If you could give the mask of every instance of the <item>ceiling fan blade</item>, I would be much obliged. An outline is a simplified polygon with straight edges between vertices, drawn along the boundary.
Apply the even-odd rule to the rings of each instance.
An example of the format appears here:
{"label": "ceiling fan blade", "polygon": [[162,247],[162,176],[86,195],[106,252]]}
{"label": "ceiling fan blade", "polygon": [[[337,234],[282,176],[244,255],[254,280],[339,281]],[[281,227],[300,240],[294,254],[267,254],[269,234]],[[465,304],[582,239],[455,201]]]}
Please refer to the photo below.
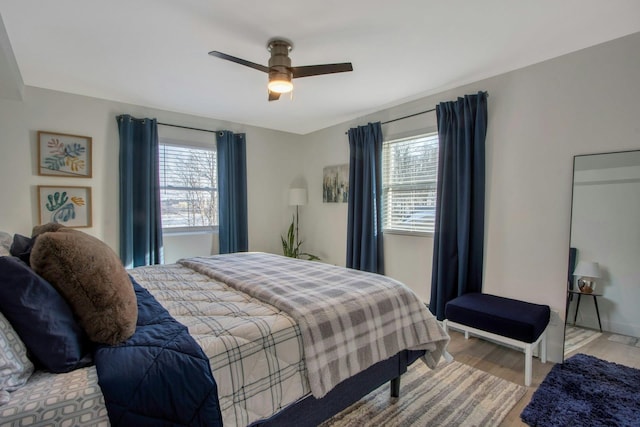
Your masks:
{"label": "ceiling fan blade", "polygon": [[276,92],[270,91],[268,93],[268,101],[272,101],[279,100],[281,94]]}
{"label": "ceiling fan blade", "polygon": [[265,66],[255,63],[239,58],[217,51],[210,51],[209,55],[223,59],[233,62],[267,73],[269,72],[269,68]]}
{"label": "ceiling fan blade", "polygon": [[318,65],[295,67],[291,68],[293,74],[293,78],[312,76],[319,75],[337,73],[354,71],[351,63],[337,63],[335,64],[330,64]]}

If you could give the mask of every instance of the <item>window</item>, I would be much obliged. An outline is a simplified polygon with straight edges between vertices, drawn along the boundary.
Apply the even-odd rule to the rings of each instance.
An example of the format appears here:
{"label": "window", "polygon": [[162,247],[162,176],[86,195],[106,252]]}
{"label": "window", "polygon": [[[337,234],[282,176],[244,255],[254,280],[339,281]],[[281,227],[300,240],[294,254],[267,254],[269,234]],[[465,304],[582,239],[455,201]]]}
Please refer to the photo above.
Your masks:
{"label": "window", "polygon": [[216,148],[198,148],[175,144],[171,144],[161,139],[159,146],[159,165],[162,220],[163,230],[167,232],[202,231],[214,231],[218,225],[217,163]]}
{"label": "window", "polygon": [[383,191],[382,195],[383,215],[383,229],[386,231],[417,234],[434,232],[435,219],[437,171],[438,159],[438,133],[431,133],[412,137],[383,142]]}

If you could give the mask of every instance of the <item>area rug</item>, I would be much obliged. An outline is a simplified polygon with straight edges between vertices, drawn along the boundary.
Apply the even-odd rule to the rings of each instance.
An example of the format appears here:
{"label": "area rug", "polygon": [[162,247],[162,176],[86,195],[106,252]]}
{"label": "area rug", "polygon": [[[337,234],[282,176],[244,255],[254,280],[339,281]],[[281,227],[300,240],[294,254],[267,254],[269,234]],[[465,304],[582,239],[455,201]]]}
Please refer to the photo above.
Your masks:
{"label": "area rug", "polygon": [[564,353],[565,357],[576,350],[593,341],[603,334],[594,330],[571,326],[566,326],[565,330]]}
{"label": "area rug", "polygon": [[325,427],[385,426],[497,426],[525,393],[526,387],[515,384],[455,361],[443,365],[434,370],[430,370],[420,361],[416,361],[401,378],[400,398],[390,398],[388,384],[379,388],[321,425]]}
{"label": "area rug", "polygon": [[521,419],[530,426],[544,427],[559,426],[640,426],[640,370],[610,362],[584,354],[577,354],[563,363],[555,365],[534,393],[530,402],[521,414]]}

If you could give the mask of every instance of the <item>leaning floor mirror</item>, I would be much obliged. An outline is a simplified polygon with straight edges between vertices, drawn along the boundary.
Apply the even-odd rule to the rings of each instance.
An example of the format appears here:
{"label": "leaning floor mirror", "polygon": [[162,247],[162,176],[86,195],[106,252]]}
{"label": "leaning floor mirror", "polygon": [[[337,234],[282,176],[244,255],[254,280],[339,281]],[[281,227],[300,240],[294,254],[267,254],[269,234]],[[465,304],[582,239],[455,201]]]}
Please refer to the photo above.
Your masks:
{"label": "leaning floor mirror", "polygon": [[570,249],[568,274],[564,354],[565,358],[578,353],[585,353],[619,363],[633,365],[640,363],[640,150],[574,156]]}

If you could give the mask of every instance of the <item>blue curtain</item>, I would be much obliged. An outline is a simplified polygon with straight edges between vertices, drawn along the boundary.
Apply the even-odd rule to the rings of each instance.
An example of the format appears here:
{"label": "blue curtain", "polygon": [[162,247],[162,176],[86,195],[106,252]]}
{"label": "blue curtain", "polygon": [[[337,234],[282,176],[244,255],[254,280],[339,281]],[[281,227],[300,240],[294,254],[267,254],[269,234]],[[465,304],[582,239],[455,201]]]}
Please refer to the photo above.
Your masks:
{"label": "blue curtain", "polygon": [[120,143],[119,167],[120,175],[120,255],[125,268],[162,263],[163,251],[159,182],[157,120],[153,119],[137,119],[127,115],[119,115],[117,119]]}
{"label": "blue curtain", "polygon": [[380,121],[355,128],[349,129],[348,134],[350,150],[347,246],[347,267],[375,273],[384,274],[383,251],[383,241],[381,215],[382,170],[381,165],[383,136]]}
{"label": "blue curtain", "polygon": [[219,131],[217,136],[218,182],[219,230],[219,253],[246,252],[248,249],[248,222],[247,199],[246,160],[246,149],[245,134],[235,134],[230,131]]}
{"label": "blue curtain", "polygon": [[474,95],[468,95],[455,101],[439,103],[436,107],[439,141],[439,153],[436,212],[430,307],[431,312],[440,320],[445,319],[444,312],[446,303],[462,294],[482,291],[484,228],[485,170],[485,141],[487,125],[487,95],[484,91]]}

